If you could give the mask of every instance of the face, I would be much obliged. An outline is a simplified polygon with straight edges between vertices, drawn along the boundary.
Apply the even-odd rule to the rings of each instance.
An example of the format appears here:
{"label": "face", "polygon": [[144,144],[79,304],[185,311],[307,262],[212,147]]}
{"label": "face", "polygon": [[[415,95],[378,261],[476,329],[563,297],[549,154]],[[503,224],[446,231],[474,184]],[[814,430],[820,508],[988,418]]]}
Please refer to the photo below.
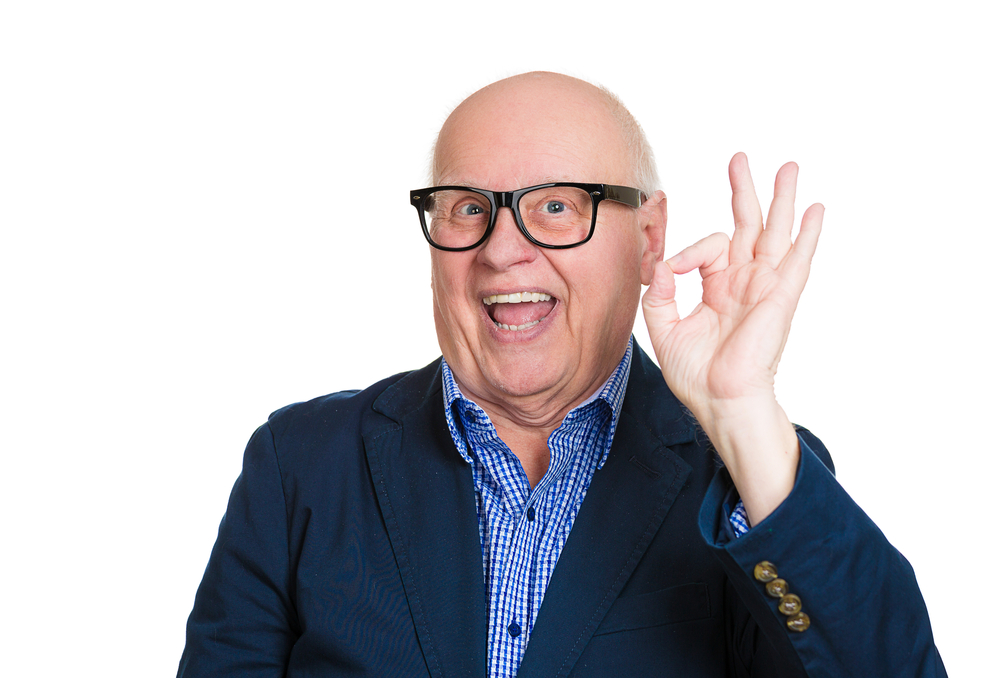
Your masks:
{"label": "face", "polygon": [[[431,251],[435,320],[441,349],[464,392],[489,410],[538,407],[540,417],[548,410],[563,410],[587,397],[609,377],[623,355],[633,325],[642,281],[648,284],[654,264],[661,257],[665,214],[661,206],[648,204],[638,210],[612,201],[601,202],[594,236],[587,244],[564,251],[535,247],[519,232],[510,209],[500,208],[493,233],[484,245],[466,252]],[[437,185],[462,185],[505,191],[552,181],[571,181],[630,185],[631,173],[619,130],[595,87],[570,78],[550,74],[522,76],[499,83],[470,97],[449,117],[439,139],[435,164]],[[520,303],[510,303],[511,295],[520,296]]]}

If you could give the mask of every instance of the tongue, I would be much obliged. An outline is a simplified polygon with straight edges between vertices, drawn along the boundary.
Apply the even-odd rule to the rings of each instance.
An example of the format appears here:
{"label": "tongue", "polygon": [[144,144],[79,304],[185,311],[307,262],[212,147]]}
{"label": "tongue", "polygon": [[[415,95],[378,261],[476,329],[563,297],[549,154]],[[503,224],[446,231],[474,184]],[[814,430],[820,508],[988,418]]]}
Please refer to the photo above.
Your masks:
{"label": "tongue", "polygon": [[549,314],[554,307],[556,301],[551,300],[528,303],[508,304],[510,303],[494,304],[488,307],[491,316],[496,322],[510,326],[518,326],[540,320]]}

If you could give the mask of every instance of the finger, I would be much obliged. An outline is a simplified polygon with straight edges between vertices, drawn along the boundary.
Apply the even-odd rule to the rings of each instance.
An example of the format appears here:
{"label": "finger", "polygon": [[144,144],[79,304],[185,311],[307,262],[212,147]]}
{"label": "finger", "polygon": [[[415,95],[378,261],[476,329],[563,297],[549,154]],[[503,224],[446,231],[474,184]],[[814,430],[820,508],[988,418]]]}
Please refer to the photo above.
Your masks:
{"label": "finger", "polygon": [[703,278],[729,267],[731,253],[731,244],[728,237],[723,233],[715,233],[686,248],[672,257],[667,262],[674,274],[683,274],[698,268]]}
{"label": "finger", "polygon": [[746,155],[741,152],[735,155],[729,164],[729,176],[733,192],[732,203],[735,227],[732,245],[731,261],[738,265],[749,262],[753,259],[757,241],[763,229],[762,218]]}
{"label": "finger", "polygon": [[765,230],[757,244],[756,255],[772,267],[777,267],[785,256],[791,246],[791,234],[794,222],[794,206],[798,168],[797,163],[789,162],[782,166],[776,174],[774,196],[769,209]]}
{"label": "finger", "polygon": [[676,286],[673,272],[667,262],[661,261],[656,266],[651,284],[642,298],[643,313],[651,341],[658,360],[663,365],[662,348],[667,337],[672,331],[680,319],[675,298]]}
{"label": "finger", "polygon": [[819,237],[821,232],[825,208],[822,204],[816,203],[808,208],[803,216],[799,233],[787,256],[780,267],[800,289],[804,287],[809,274],[811,262],[817,248]]}

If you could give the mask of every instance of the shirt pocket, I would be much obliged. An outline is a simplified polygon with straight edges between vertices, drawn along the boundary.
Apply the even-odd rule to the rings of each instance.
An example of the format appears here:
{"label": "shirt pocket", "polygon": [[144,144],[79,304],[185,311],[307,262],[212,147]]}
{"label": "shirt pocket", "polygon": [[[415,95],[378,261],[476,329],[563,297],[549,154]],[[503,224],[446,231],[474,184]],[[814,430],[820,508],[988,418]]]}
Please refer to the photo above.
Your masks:
{"label": "shirt pocket", "polygon": [[711,616],[708,588],[705,583],[690,583],[643,594],[619,598],[613,605],[596,631],[594,635],[602,635],[631,630],[705,619]]}

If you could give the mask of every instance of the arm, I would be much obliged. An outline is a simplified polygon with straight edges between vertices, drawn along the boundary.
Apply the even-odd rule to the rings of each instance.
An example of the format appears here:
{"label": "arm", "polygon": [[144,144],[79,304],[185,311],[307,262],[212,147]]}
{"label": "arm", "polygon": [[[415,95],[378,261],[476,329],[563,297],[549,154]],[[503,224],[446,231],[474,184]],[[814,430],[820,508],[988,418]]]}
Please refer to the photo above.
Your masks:
{"label": "arm", "polygon": [[[711,485],[700,515],[702,535],[717,554],[746,609],[767,639],[764,661],[774,652],[779,664],[802,667],[811,676],[876,675],[939,676],[945,673],[932,639],[927,613],[910,566],[838,484],[810,447],[822,445],[810,435],[797,433],[774,398],[774,377],[819,237],[823,213],[821,204],[806,209],[798,236],[792,242],[793,212],[797,167],[791,162],[779,170],[767,220],[764,224],[745,156],[737,153],[729,166],[736,229],[732,240],[720,233],[706,238],[659,265],[642,305],[658,362],[669,387],[697,418],[725,465]],[[771,562],[810,619],[794,629],[754,572],[762,561]],[[703,300],[687,318],[679,318],[674,297],[674,276],[698,269],[703,279]],[[731,508],[737,496],[743,500],[752,529],[738,540],[732,539],[725,504]]]}
{"label": "arm", "polygon": [[[742,602],[767,641],[762,645],[764,665],[800,668],[808,676],[889,676],[937,678],[947,675],[933,640],[930,621],[911,566],[839,485],[828,468],[829,457],[821,442],[804,429],[798,431],[801,459],[791,494],[766,519],[739,539],[734,539],[721,506],[732,502],[734,491],[726,469],[721,469],[708,489],[699,517],[700,532],[721,563]],[[798,597],[809,624],[805,627],[779,611],[779,600],[768,594],[765,584],[755,577],[755,567],[764,560],[770,563],[790,593]],[[750,676],[770,675],[761,671],[759,654],[740,657]]]}
{"label": "arm", "polygon": [[264,425],[255,432],[246,449],[243,470],[232,491],[228,506],[187,626],[187,639],[177,676],[186,678],[233,675],[261,677],[284,677],[290,650],[298,635],[293,601],[289,598],[290,584],[287,526],[284,497],[270,426]]}

